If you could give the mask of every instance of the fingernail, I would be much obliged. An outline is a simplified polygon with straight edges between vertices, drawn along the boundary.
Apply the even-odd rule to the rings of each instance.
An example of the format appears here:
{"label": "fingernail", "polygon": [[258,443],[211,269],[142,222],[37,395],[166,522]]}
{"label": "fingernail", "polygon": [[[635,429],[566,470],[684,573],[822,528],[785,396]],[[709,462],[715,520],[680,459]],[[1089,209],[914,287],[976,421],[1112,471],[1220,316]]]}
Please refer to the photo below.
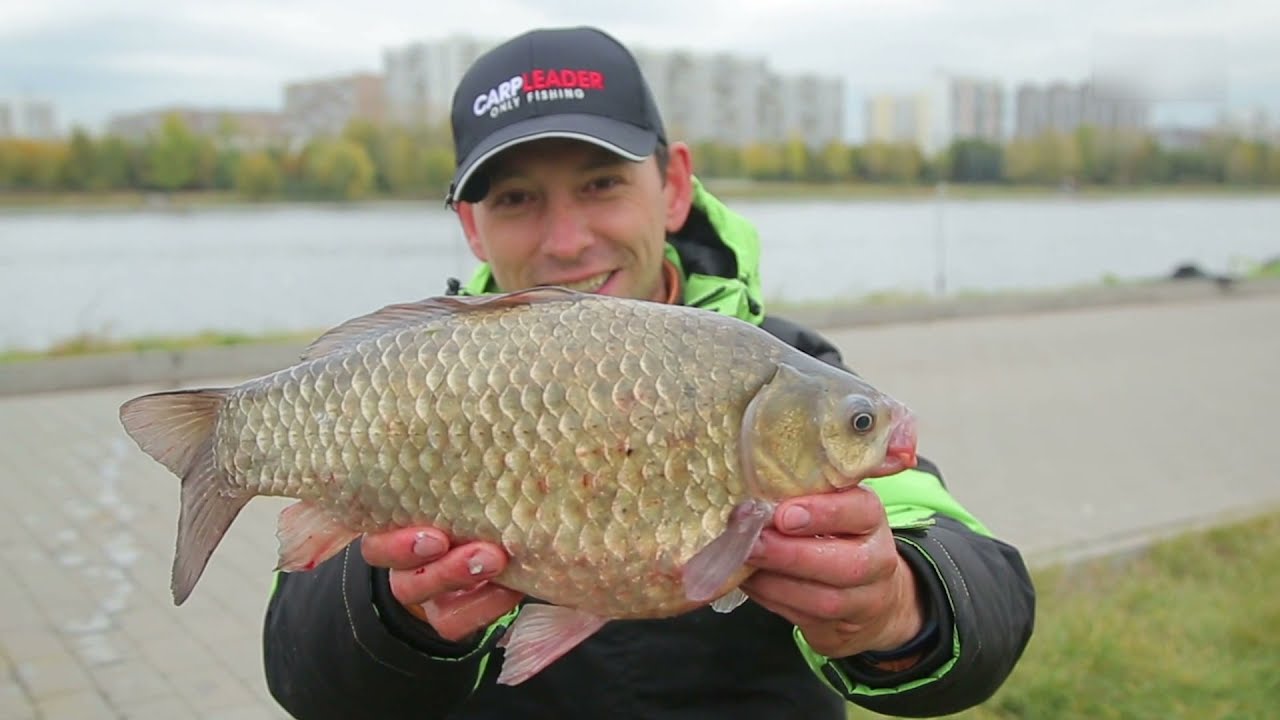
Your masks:
{"label": "fingernail", "polygon": [[438,556],[444,552],[445,548],[443,543],[437,538],[423,531],[416,534],[412,550],[415,555],[425,558],[433,558]]}
{"label": "fingernail", "polygon": [[470,558],[468,562],[468,570],[471,576],[478,576],[487,572],[492,566],[491,559],[484,553],[477,553]]}
{"label": "fingernail", "polygon": [[801,506],[792,506],[783,511],[780,523],[780,529],[787,531],[793,531],[800,530],[808,526],[811,520],[810,512],[805,508]]}
{"label": "fingernail", "polygon": [[749,558],[758,558],[764,554],[764,545],[765,543],[763,535],[756,540],[751,549]]}

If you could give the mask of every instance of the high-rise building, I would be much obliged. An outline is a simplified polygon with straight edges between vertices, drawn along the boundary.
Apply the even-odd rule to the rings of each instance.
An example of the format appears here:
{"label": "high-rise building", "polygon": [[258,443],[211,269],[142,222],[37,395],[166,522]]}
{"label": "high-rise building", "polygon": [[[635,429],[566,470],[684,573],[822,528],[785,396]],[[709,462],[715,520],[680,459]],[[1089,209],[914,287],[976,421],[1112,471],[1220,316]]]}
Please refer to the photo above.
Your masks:
{"label": "high-rise building", "polygon": [[386,97],[382,75],[358,73],[351,75],[292,82],[286,85],[284,93],[284,114],[285,132],[295,142],[304,142],[313,138],[340,135],[350,122],[358,119],[381,125],[386,119]]}
{"label": "high-rise building", "polygon": [[[698,53],[688,50],[659,50],[637,46],[633,52],[651,87],[671,139],[691,142],[712,141],[738,146],[764,141],[779,141],[799,135],[815,148],[832,140],[842,140],[844,120],[844,81],[826,76],[780,74],[771,70],[765,58],[727,53]],[[384,51],[385,92],[388,121],[404,125],[448,126],[454,89],[468,67],[481,55],[497,44],[495,40],[456,35],[440,39],[415,42]]]}
{"label": "high-rise building", "polygon": [[1233,108],[1222,111],[1219,116],[1216,128],[1219,132],[1236,136],[1247,140],[1272,143],[1280,142],[1280,128],[1275,127],[1271,120],[1270,113],[1263,107],[1257,106],[1246,108]]}
{"label": "high-rise building", "polygon": [[930,135],[930,117],[928,96],[923,94],[902,96],[898,95],[875,95],[869,98],[866,104],[866,138],[868,142],[900,144],[909,143],[921,148],[928,146]]}
{"label": "high-rise building", "polygon": [[448,127],[454,90],[469,66],[481,55],[495,45],[495,41],[457,35],[438,40],[416,42],[384,51],[384,71],[388,121],[406,127],[426,126]]}
{"label": "high-rise building", "polygon": [[240,149],[265,148],[285,141],[283,116],[280,112],[261,110],[239,110],[174,106],[170,107],[115,115],[108,121],[106,133],[133,142],[144,142],[149,136],[160,131],[170,116],[177,116],[192,134],[213,138],[223,145]]}
{"label": "high-rise building", "polygon": [[713,141],[741,147],[756,142],[779,142],[798,136],[815,148],[843,137],[844,113],[844,88],[842,79],[811,74],[781,74],[772,70],[764,58],[723,53],[701,54],[685,50],[662,51],[638,48],[636,57],[652,89],[671,138],[690,142]]}
{"label": "high-rise building", "polygon": [[924,104],[927,115],[927,140],[921,149],[930,157],[945,150],[954,142],[961,140],[984,140],[994,143],[1003,143],[1005,138],[1004,125],[1004,90],[996,80],[937,73],[931,83]]}
{"label": "high-rise building", "polygon": [[35,139],[54,139],[59,135],[54,104],[49,101],[28,98],[15,101],[0,101],[0,137],[17,137]]}
{"label": "high-rise building", "polygon": [[1131,130],[1144,130],[1148,128],[1149,107],[1146,101],[1138,97],[1118,92],[1090,82],[1071,84],[1059,80],[1045,85],[1024,83],[1017,89],[1015,138],[1035,137],[1048,132],[1069,133],[1083,126],[1093,127],[1106,131]]}

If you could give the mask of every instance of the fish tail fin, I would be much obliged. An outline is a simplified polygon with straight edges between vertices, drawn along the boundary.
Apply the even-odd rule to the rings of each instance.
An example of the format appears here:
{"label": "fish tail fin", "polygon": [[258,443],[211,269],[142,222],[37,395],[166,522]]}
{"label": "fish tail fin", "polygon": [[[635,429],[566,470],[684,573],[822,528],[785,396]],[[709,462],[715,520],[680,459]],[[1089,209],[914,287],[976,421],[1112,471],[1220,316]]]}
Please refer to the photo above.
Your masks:
{"label": "fish tail fin", "polygon": [[228,474],[217,467],[213,450],[213,441],[218,415],[230,390],[220,389],[204,389],[149,394],[128,401],[120,408],[120,420],[125,429],[143,451],[181,478],[181,503],[171,587],[175,604],[180,605],[187,599],[203,572],[213,552],[239,512],[254,495],[235,490]]}

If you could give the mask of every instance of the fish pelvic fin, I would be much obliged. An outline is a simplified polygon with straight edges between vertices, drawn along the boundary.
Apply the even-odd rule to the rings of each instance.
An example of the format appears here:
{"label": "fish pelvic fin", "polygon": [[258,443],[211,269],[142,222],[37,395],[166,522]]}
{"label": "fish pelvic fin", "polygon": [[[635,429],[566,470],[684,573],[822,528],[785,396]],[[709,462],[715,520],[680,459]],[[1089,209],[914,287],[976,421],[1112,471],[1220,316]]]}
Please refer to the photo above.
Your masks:
{"label": "fish pelvic fin", "polygon": [[175,605],[183,604],[200,578],[213,552],[239,512],[253,496],[234,487],[229,476],[216,465],[213,449],[213,440],[218,416],[229,390],[223,389],[202,389],[149,394],[128,401],[120,408],[120,419],[126,431],[144,452],[162,464],[181,479],[181,501],[171,585]]}
{"label": "fish pelvic fin", "polygon": [[498,642],[498,646],[504,649],[504,661],[497,682],[504,685],[518,685],[538,673],[544,668],[579,645],[596,632],[606,623],[607,619],[580,610],[552,605],[530,604],[523,607],[509,630]]}

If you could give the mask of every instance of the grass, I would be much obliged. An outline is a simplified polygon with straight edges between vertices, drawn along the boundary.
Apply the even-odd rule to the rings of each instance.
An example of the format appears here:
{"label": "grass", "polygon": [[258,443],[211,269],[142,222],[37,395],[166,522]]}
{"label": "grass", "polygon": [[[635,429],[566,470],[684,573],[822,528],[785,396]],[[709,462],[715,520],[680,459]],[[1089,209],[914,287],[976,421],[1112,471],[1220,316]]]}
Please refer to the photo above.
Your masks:
{"label": "grass", "polygon": [[[946,198],[954,200],[1006,200],[1072,197],[1094,199],[1211,196],[1241,196],[1278,193],[1280,189],[1266,186],[1236,186],[1217,184],[1106,186],[1083,186],[1067,193],[1055,186],[1043,185],[991,183],[946,183]],[[853,200],[934,199],[938,192],[936,185],[917,183],[852,183],[848,182],[828,183],[761,181],[709,178],[704,181],[708,189],[722,199],[796,200],[841,199]]]}
{"label": "grass", "polygon": [[[1155,718],[1274,718],[1280,703],[1280,511],[1261,518],[1186,535],[1154,546],[1139,556],[1095,561],[1067,569],[1045,569],[1034,574],[1039,598],[1036,630],[1024,658],[1001,690],[983,706],[951,717],[990,720],[1077,718]],[[879,716],[856,709],[848,715],[853,720]]]}
{"label": "grass", "polygon": [[[127,190],[104,192],[65,191],[24,191],[0,192],[0,210],[74,210],[93,209],[129,210],[189,210],[218,207],[251,206],[266,204],[322,204],[330,201],[281,196],[269,198],[261,203],[249,201],[230,190],[158,192]],[[732,178],[704,178],[707,188],[724,199],[782,200],[919,200],[936,198],[937,186],[928,183],[756,181]],[[1236,196],[1280,193],[1280,188],[1272,186],[1238,186],[1206,183],[1181,185],[1083,186],[1068,194],[1074,197],[1096,199],[1141,197]],[[947,183],[947,198],[955,200],[1007,200],[1045,198],[1063,196],[1064,192],[1055,186],[993,183]],[[438,206],[442,196],[382,196],[359,201],[360,205],[419,203]]]}
{"label": "grass", "polygon": [[1265,262],[1253,264],[1247,269],[1246,274],[1248,278],[1280,278],[1280,255]]}
{"label": "grass", "polygon": [[319,335],[321,331],[268,333],[256,335],[246,333],[205,331],[189,335],[167,336],[147,336],[131,339],[109,339],[86,333],[77,335],[59,342],[45,350],[33,350],[21,349],[0,351],[0,364],[52,358],[126,352],[140,352],[152,350],[177,350],[283,341],[310,341]]}

